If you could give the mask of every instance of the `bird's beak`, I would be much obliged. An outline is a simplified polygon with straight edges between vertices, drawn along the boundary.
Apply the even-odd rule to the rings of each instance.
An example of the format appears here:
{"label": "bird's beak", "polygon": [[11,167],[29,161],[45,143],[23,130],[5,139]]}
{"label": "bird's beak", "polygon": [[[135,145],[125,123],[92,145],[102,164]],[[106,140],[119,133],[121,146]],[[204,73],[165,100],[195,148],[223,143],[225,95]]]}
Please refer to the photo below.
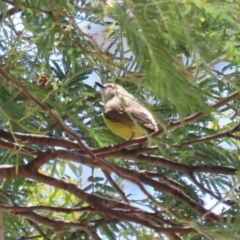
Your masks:
{"label": "bird's beak", "polygon": [[104,85],[100,84],[102,83],[96,82],[94,83],[102,89],[103,88],[105,88]]}

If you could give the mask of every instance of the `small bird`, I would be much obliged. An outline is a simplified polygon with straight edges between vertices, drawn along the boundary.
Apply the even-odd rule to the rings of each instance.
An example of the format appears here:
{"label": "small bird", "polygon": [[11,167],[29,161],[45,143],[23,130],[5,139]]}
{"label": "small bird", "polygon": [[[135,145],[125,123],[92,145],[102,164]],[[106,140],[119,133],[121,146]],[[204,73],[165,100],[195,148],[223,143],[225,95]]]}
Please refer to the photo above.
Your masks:
{"label": "small bird", "polygon": [[95,83],[101,88],[101,92],[102,98],[104,102],[103,115],[104,120],[109,129],[115,134],[125,139],[137,138],[145,135],[150,134],[158,130],[157,125],[151,113],[144,107],[135,99],[122,87],[116,84],[112,83],[108,83],[103,85],[97,82]]}

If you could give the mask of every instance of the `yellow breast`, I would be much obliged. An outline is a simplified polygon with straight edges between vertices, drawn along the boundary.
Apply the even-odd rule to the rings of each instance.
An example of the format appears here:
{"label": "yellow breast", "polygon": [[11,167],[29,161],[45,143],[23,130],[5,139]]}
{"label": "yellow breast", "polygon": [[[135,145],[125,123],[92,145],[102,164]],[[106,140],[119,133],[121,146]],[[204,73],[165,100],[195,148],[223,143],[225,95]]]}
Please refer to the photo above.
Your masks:
{"label": "yellow breast", "polygon": [[114,122],[104,117],[103,117],[106,124],[111,131],[115,134],[125,139],[129,139],[133,137],[135,138],[140,137],[144,135],[145,135],[145,133],[143,129],[139,126],[132,124],[130,125],[118,122]]}

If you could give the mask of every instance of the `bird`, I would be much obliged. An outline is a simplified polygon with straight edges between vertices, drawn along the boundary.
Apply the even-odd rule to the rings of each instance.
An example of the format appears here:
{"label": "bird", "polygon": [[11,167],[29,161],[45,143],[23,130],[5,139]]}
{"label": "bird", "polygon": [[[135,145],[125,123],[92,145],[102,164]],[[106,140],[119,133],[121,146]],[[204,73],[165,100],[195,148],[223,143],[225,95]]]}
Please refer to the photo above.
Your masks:
{"label": "bird", "polygon": [[121,86],[114,83],[110,83],[102,84],[96,81],[96,85],[100,87],[101,91],[102,99],[104,103],[103,112],[103,118],[108,128],[115,134],[119,136],[124,139],[130,139],[139,137],[150,134],[158,130],[158,128],[155,120],[151,113],[143,106],[125,89]]}

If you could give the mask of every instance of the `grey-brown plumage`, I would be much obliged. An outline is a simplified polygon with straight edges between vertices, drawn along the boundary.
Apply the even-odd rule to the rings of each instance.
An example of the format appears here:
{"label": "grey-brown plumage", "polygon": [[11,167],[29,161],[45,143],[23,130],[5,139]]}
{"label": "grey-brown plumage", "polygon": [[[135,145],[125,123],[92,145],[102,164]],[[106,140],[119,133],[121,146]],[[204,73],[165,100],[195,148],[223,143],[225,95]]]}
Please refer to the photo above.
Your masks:
{"label": "grey-brown plumage", "polygon": [[118,85],[111,83],[102,85],[98,84],[101,87],[102,97],[105,104],[103,110],[104,119],[109,128],[116,134],[124,138],[137,137],[145,135],[147,133],[151,133],[158,130],[157,125],[151,113],[129,94],[125,89]]}

